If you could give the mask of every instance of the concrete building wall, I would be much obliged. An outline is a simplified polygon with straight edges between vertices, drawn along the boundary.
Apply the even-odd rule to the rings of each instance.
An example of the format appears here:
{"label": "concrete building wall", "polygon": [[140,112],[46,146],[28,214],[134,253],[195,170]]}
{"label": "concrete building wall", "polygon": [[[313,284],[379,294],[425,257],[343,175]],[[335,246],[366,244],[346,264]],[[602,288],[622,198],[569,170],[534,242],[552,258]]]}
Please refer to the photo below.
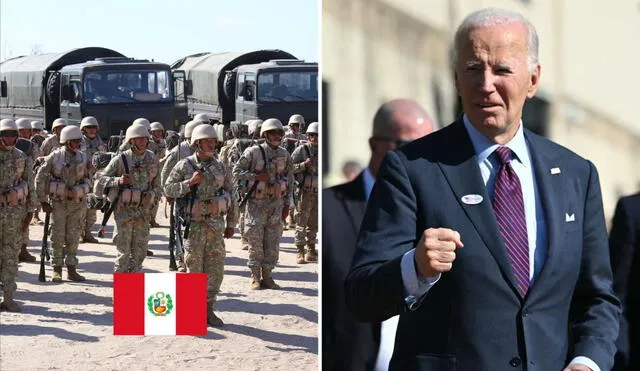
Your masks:
{"label": "concrete building wall", "polygon": [[599,170],[606,215],[610,218],[618,196],[640,190],[640,128],[635,110],[639,98],[640,74],[636,73],[640,58],[640,6],[637,0],[606,2],[591,0],[428,0],[356,0],[345,2],[338,0],[323,0],[322,63],[323,79],[327,84],[328,115],[323,120],[329,126],[327,174],[324,179],[324,187],[341,182],[340,166],[348,159],[355,159],[365,166],[370,154],[367,141],[371,133],[372,118],[379,105],[390,98],[409,97],[423,104],[442,127],[455,119],[456,97],[449,60],[451,43],[456,26],[470,11],[491,6],[518,11],[532,21],[540,36],[541,87],[537,96],[549,102],[550,111],[547,136],[594,162]]}

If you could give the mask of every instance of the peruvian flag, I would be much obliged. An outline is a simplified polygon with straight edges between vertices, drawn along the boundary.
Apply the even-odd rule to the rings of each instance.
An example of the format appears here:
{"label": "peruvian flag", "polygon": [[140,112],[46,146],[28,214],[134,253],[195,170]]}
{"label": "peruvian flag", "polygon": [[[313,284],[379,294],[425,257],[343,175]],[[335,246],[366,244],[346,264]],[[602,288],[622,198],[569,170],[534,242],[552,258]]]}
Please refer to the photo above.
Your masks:
{"label": "peruvian flag", "polygon": [[114,273],[114,310],[113,315],[114,323],[113,327],[114,335],[207,335],[207,328],[206,298],[207,292],[207,275],[203,273]]}

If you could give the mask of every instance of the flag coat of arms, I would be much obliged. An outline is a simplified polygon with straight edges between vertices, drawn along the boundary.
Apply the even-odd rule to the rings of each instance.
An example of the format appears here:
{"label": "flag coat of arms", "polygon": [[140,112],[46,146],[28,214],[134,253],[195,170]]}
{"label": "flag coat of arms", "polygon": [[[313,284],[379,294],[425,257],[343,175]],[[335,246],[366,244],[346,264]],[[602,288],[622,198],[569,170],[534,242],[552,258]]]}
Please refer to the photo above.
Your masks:
{"label": "flag coat of arms", "polygon": [[113,331],[114,335],[207,335],[207,328],[206,298],[207,292],[207,275],[203,273],[114,273],[114,294]]}

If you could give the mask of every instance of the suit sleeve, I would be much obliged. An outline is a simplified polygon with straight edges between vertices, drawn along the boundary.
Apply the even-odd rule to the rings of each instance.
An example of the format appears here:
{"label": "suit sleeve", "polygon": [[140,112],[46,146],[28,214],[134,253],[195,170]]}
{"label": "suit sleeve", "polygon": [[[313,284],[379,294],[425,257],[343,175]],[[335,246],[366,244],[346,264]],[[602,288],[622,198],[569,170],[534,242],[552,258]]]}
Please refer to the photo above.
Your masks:
{"label": "suit sleeve", "polygon": [[[613,219],[612,227],[609,238],[610,258],[613,275],[613,289],[621,302],[623,313],[628,313],[629,309],[628,304],[629,282],[631,274],[635,241],[638,237],[633,235],[635,232],[632,220],[628,212],[623,198],[617,204]],[[623,364],[627,363],[630,357],[629,330],[629,324],[627,318],[623,315],[620,322],[620,334],[616,343],[617,349],[617,356]]]}
{"label": "suit sleeve", "polygon": [[589,162],[590,171],[586,191],[585,206],[584,210],[583,243],[580,274],[575,289],[571,306],[570,317],[570,325],[573,347],[570,358],[577,356],[585,356],[593,360],[603,370],[611,369],[615,352],[615,341],[618,335],[620,309],[619,302],[612,291],[612,277],[601,193],[597,169]]}
{"label": "suit sleeve", "polygon": [[405,311],[404,290],[400,267],[403,254],[412,249],[417,242],[416,237],[416,197],[405,167],[399,153],[394,151],[388,153],[383,161],[375,184],[369,199],[357,241],[355,254],[349,274],[345,282],[345,298],[349,309],[357,320],[368,322],[380,322]]}

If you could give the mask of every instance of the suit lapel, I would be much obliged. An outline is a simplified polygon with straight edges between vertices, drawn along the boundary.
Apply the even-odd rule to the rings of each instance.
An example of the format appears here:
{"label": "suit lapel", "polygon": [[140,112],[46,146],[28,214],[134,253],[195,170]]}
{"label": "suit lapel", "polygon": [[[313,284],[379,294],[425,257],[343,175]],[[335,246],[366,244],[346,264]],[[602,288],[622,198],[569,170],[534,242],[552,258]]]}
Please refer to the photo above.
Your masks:
{"label": "suit lapel", "polygon": [[[452,125],[451,132],[452,140],[442,143],[456,143],[456,145],[443,150],[447,151],[446,159],[440,160],[439,164],[460,206],[464,211],[472,223],[485,244],[498,264],[504,276],[511,285],[514,291],[518,292],[511,266],[505,248],[502,243],[498,231],[498,227],[491,203],[491,199],[487,193],[478,164],[474,149],[461,119]],[[467,195],[480,195],[484,199],[478,204],[465,204],[461,199]]]}
{"label": "suit lapel", "polygon": [[556,157],[540,138],[525,131],[526,138],[529,146],[533,166],[535,174],[537,187],[544,214],[548,239],[548,248],[546,260],[540,275],[530,288],[529,297],[533,299],[543,291],[547,283],[554,283],[550,278],[554,265],[557,261],[560,248],[561,239],[564,234],[566,222],[563,218],[564,214],[563,209],[564,201],[563,196],[565,188],[565,177],[562,172],[560,161]]}

